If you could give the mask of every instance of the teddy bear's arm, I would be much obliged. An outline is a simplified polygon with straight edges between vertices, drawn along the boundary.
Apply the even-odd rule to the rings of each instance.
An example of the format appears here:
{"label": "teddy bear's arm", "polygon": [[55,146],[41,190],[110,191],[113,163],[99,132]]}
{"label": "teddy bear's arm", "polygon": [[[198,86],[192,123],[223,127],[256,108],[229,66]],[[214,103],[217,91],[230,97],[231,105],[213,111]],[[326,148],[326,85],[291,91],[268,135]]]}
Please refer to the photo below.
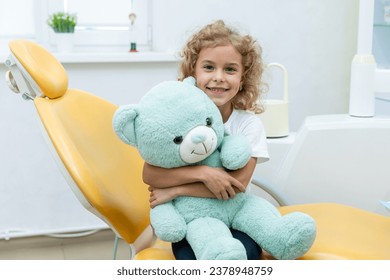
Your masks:
{"label": "teddy bear's arm", "polygon": [[233,135],[225,136],[221,146],[220,156],[222,163],[224,167],[230,170],[236,170],[241,168],[245,166],[248,162],[251,156],[251,150],[249,142],[245,136]]}

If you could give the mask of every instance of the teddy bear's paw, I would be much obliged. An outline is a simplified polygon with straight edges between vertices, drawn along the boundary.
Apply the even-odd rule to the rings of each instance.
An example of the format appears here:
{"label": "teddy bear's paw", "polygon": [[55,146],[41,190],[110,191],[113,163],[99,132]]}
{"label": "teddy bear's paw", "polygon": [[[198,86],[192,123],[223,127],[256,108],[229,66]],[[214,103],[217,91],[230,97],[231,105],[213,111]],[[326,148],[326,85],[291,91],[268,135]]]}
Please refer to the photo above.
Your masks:
{"label": "teddy bear's paw", "polygon": [[177,230],[173,228],[169,228],[169,230],[166,229],[162,230],[155,230],[155,232],[158,238],[164,241],[171,242],[178,242],[185,238],[186,234],[186,229],[182,228],[180,228]]}
{"label": "teddy bear's paw", "polygon": [[238,135],[225,136],[223,141],[220,156],[221,160],[224,167],[230,170],[236,170],[241,168],[245,166],[248,162],[251,156],[251,151],[249,142],[246,137]]}
{"label": "teddy bear's paw", "polygon": [[223,237],[216,240],[211,241],[207,246],[204,251],[197,259],[210,260],[246,260],[247,258],[246,252],[245,248],[241,242],[234,238],[230,237]]}
{"label": "teddy bear's paw", "polygon": [[274,237],[277,237],[272,242],[270,246],[264,249],[271,253],[276,258],[282,260],[291,260],[299,258],[307,252],[311,247],[315,239],[316,233],[316,225],[314,220],[308,215],[298,212],[284,215],[281,219],[282,222],[278,228],[277,232],[274,232]]}

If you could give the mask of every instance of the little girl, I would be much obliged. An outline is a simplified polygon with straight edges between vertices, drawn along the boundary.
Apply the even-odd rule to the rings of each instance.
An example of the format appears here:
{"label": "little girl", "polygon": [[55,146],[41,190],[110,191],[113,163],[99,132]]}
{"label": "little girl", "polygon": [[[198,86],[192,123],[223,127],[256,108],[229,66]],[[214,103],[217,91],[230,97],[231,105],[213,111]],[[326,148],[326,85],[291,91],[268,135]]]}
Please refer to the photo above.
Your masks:
{"label": "little girl", "polygon": [[[144,183],[150,185],[150,207],[172,200],[178,196],[213,197],[224,200],[234,197],[236,193],[246,191],[257,163],[263,162],[269,159],[264,128],[259,118],[252,113],[262,113],[262,108],[258,103],[262,88],[261,80],[264,66],[261,57],[261,48],[250,35],[243,36],[231,28],[227,27],[223,21],[219,20],[204,27],[189,39],[182,52],[183,60],[181,64],[179,81],[191,75],[195,77],[197,86],[204,91],[220,110],[223,119],[226,132],[233,135],[238,134],[245,135],[250,141],[252,151],[250,160],[246,166],[241,169],[229,172],[222,169],[205,166],[190,166],[171,169],[165,169],[145,164],[143,174]],[[247,251],[248,259],[259,259],[262,250],[249,236],[244,233],[231,229],[233,236],[242,242]],[[196,259],[191,247],[185,239],[171,245],[176,259]]]}

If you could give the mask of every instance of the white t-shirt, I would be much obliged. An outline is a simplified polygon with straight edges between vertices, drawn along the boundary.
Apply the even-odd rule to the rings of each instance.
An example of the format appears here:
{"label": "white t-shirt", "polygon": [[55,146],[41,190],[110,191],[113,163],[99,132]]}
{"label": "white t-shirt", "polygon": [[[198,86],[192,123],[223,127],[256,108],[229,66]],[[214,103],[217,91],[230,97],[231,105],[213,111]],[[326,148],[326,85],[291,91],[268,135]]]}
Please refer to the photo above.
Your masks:
{"label": "white t-shirt", "polygon": [[257,158],[257,163],[261,163],[269,160],[269,157],[266,139],[266,135],[265,130],[260,118],[254,114],[243,110],[239,110],[233,109],[233,111],[227,122],[224,124],[226,132],[231,135],[243,135],[247,137],[250,142],[251,148],[251,156]]}

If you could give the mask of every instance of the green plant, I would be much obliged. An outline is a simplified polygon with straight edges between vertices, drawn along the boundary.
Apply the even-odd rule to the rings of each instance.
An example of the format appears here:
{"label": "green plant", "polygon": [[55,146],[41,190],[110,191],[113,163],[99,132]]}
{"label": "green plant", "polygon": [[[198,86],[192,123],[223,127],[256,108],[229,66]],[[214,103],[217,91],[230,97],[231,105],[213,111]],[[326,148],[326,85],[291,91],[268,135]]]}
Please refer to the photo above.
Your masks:
{"label": "green plant", "polygon": [[47,23],[56,33],[73,33],[76,25],[77,23],[77,17],[75,14],[71,14],[62,12],[58,12],[53,14],[49,16]]}

